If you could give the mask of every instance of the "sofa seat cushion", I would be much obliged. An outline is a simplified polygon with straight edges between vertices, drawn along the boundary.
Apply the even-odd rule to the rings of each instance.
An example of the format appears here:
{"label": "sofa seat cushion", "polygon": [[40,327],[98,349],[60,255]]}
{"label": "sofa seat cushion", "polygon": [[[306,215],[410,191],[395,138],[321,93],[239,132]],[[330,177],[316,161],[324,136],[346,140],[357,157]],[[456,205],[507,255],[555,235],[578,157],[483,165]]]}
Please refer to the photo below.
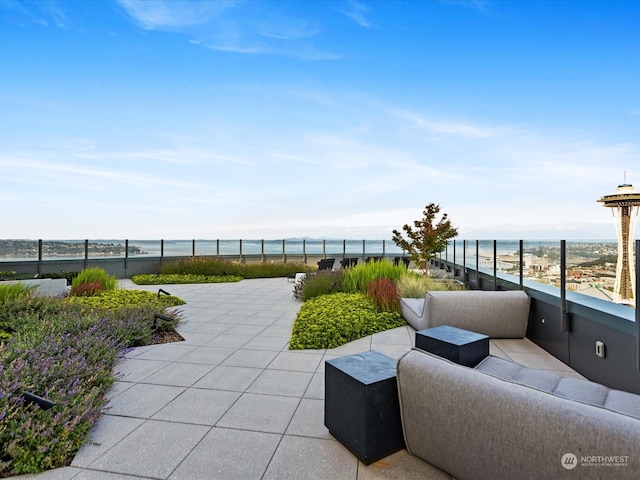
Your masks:
{"label": "sofa seat cushion", "polygon": [[554,395],[587,404],[600,407],[640,419],[640,396],[626,392],[614,390],[600,384],[583,379],[561,376],[551,372],[525,367],[504,359],[493,356],[487,356],[475,369],[507,381],[550,393]]}

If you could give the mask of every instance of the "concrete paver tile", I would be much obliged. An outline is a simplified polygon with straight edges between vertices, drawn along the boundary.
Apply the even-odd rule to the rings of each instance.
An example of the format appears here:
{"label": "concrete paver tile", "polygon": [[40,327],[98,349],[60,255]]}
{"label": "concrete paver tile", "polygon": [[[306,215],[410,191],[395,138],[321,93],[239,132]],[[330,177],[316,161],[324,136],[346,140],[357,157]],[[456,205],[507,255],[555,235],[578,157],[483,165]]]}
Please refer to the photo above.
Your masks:
{"label": "concrete paver tile", "polygon": [[206,375],[199,380],[193,387],[198,388],[224,390],[240,392],[246,391],[249,387],[262,372],[264,370],[255,368],[219,365]]}
{"label": "concrete paver tile", "polygon": [[227,411],[239,397],[242,393],[234,392],[211,390],[204,390],[192,388],[187,390],[153,416],[153,419],[213,426]]}
{"label": "concrete paver tile", "polygon": [[207,433],[211,427],[149,420],[90,465],[90,468],[109,472],[163,479],[167,478]]}
{"label": "concrete paver tile", "polygon": [[356,479],[358,460],[349,451],[336,441],[332,440],[290,436],[284,436],[264,476],[264,480],[319,480]]}
{"label": "concrete paver tile", "polygon": [[253,432],[220,428],[212,429],[191,453],[170,476],[170,480],[260,480],[280,440],[280,435],[268,433]]}
{"label": "concrete paver tile", "polygon": [[111,400],[108,411],[110,415],[115,415],[142,418],[149,418],[152,416],[184,391],[184,387],[146,384],[136,384]]}
{"label": "concrete paver tile", "polygon": [[298,398],[290,397],[244,393],[215,426],[254,431],[273,433],[284,433],[293,416],[299,402]]}

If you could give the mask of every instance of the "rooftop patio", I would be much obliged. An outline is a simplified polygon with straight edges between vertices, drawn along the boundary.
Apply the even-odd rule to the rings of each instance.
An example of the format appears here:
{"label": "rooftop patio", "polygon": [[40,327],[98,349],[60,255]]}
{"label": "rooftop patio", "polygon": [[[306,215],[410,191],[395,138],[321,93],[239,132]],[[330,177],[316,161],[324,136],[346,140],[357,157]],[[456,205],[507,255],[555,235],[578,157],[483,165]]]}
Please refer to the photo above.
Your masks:
{"label": "rooftop patio", "polygon": [[[328,359],[372,349],[396,358],[412,348],[415,332],[408,326],[370,336],[331,350],[289,351],[287,345],[300,302],[292,298],[292,284],[282,277],[224,284],[174,285],[162,287],[188,302],[182,308],[184,321],[179,330],[185,342],[135,348],[117,368],[122,377],[111,391],[109,408],[69,467],[20,478],[55,479],[124,479],[128,478],[179,479],[359,479],[394,478],[451,479],[449,475],[403,450],[366,467],[333,437],[324,426],[324,362]],[[553,371],[566,376],[580,376],[568,367],[536,345],[526,340],[491,340],[491,354],[529,366]],[[134,286],[129,280],[122,280],[125,287],[157,291],[157,287]]]}

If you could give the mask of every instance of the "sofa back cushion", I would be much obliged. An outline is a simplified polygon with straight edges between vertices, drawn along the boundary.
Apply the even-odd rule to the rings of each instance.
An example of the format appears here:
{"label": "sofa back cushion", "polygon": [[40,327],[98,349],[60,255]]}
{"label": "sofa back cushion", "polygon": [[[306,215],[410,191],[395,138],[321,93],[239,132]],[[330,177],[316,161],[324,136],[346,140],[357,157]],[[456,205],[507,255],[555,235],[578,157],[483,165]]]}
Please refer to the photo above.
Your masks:
{"label": "sofa back cushion", "polygon": [[522,366],[507,360],[493,356],[488,356],[474,368],[475,369],[499,378],[515,383],[550,393],[554,395],[579,402],[604,408],[619,413],[640,419],[640,395],[614,390],[600,384],[579,378],[565,377],[547,371],[534,369]]}
{"label": "sofa back cushion", "polygon": [[525,336],[528,322],[530,303],[530,297],[522,290],[506,291],[490,291],[472,290],[470,291],[434,291],[428,292],[425,298],[424,315],[428,327],[433,327],[441,325],[449,325],[487,335],[491,338],[521,338]]}

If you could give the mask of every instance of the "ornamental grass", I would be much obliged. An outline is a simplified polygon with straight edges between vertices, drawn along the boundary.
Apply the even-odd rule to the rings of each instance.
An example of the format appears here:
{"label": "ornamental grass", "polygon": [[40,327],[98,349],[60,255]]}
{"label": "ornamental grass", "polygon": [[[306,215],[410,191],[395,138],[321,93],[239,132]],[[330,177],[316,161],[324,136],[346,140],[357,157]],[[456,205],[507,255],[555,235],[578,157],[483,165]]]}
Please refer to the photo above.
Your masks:
{"label": "ornamental grass", "polygon": [[177,274],[182,275],[186,274],[210,276],[238,276],[245,279],[262,278],[270,278],[285,277],[300,272],[309,272],[314,270],[314,268],[298,263],[270,262],[248,263],[233,262],[225,260],[218,259],[214,257],[196,256],[164,264],[160,268],[160,274]]}

